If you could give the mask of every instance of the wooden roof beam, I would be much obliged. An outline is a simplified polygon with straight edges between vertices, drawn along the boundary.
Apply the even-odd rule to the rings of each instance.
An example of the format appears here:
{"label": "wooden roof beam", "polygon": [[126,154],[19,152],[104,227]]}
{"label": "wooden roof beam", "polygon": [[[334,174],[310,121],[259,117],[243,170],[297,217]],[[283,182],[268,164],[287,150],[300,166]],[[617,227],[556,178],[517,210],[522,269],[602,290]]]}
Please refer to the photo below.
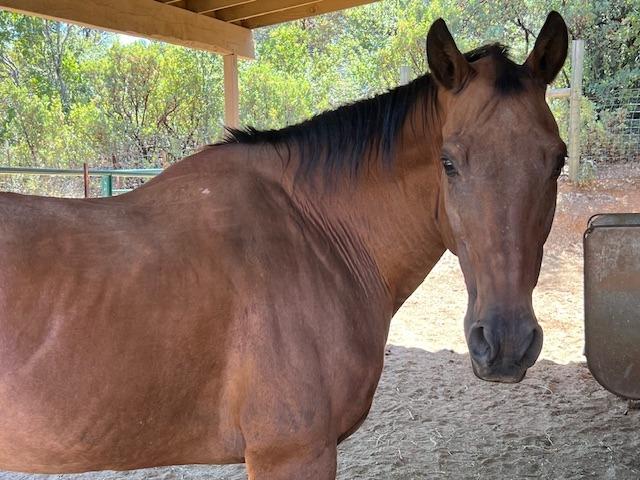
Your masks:
{"label": "wooden roof beam", "polygon": [[260,1],[221,10],[215,13],[215,17],[226,22],[236,22],[254,17],[272,13],[281,12],[292,8],[320,3],[323,0],[260,0]]}
{"label": "wooden roof beam", "polygon": [[375,2],[377,0],[322,0],[321,2],[308,4],[298,7],[275,12],[234,22],[236,24],[251,29],[267,26],[299,19],[323,14]]}
{"label": "wooden roof beam", "polygon": [[152,0],[0,0],[0,9],[7,10],[90,27],[167,42],[191,48],[205,50],[222,54],[235,54],[244,58],[254,58],[254,48],[252,32],[245,28]]}
{"label": "wooden roof beam", "polygon": [[203,14],[226,8],[253,2],[255,0],[186,0],[186,7],[187,9],[200,14]]}
{"label": "wooden roof beam", "polygon": [[228,22],[235,22],[272,13],[280,12],[305,5],[310,5],[321,2],[323,0],[263,0],[261,1],[239,6],[232,8],[226,8],[217,12],[215,16],[221,20]]}

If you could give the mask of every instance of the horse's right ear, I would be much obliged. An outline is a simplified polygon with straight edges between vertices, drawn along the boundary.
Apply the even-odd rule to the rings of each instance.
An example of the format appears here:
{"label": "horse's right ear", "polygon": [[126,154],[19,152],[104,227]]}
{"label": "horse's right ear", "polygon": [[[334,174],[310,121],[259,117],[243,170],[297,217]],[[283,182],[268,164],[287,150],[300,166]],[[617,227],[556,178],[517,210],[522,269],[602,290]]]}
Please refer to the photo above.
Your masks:
{"label": "horse's right ear", "polygon": [[540,79],[547,85],[552,82],[561,69],[566,59],[568,47],[568,34],[567,27],[561,15],[555,11],[551,11],[548,16],[537,38],[533,49],[526,60],[524,65],[528,67],[534,77]]}
{"label": "horse's right ear", "polygon": [[470,65],[458,48],[443,19],[440,18],[433,23],[428,33],[426,45],[428,63],[431,71],[437,82],[449,90],[458,91],[463,87],[472,70]]}

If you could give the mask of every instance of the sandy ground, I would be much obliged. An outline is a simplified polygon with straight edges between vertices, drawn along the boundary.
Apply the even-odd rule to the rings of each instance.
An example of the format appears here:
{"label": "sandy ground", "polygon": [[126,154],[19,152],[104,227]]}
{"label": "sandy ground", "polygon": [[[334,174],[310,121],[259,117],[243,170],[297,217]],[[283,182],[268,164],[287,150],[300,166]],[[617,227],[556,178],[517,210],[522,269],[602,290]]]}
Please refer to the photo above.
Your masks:
{"label": "sandy ground", "polygon": [[[534,306],[546,336],[540,361],[532,368],[523,382],[516,385],[491,384],[477,380],[471,371],[462,329],[462,319],[466,305],[466,292],[456,258],[446,254],[424,283],[405,304],[392,323],[385,368],[370,415],[360,430],[340,446],[338,479],[509,479],[522,478],[587,479],[640,479],[640,410],[629,410],[627,403],[607,392],[594,381],[585,365],[583,356],[582,233],[589,217],[596,212],[640,211],[640,166],[621,165],[601,168],[598,182],[588,188],[580,189],[561,182],[557,216],[547,246],[539,284],[535,292]],[[243,465],[219,467],[175,467],[123,473],[93,473],[71,476],[40,476],[0,473],[0,480],[143,480],[213,479],[239,480],[246,478]]]}

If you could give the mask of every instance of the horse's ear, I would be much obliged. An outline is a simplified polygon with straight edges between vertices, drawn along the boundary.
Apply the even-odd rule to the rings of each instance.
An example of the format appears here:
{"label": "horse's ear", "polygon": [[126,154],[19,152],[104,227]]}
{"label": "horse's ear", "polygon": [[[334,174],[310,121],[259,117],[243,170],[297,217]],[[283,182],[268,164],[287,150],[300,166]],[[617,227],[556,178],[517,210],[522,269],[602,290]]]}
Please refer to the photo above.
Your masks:
{"label": "horse's ear", "polygon": [[535,45],[524,64],[532,73],[534,77],[541,80],[546,84],[550,84],[559,72],[563,65],[567,56],[568,44],[568,33],[566,25],[561,15],[555,11],[551,11],[548,16],[536,40]]}
{"label": "horse's ear", "polygon": [[437,82],[447,89],[457,91],[462,88],[471,72],[471,67],[466,59],[458,49],[443,19],[440,18],[433,23],[428,33],[426,45],[428,63],[431,71]]}

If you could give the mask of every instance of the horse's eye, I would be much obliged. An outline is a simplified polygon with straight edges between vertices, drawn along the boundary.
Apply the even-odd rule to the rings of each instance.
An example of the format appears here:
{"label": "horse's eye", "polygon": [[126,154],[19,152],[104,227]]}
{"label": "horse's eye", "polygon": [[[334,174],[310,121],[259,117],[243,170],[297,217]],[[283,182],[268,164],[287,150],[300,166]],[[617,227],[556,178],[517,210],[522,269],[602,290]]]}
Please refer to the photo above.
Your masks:
{"label": "horse's eye", "polygon": [[459,174],[455,166],[451,160],[447,157],[442,157],[441,160],[444,170],[447,176],[452,177],[453,177]]}

